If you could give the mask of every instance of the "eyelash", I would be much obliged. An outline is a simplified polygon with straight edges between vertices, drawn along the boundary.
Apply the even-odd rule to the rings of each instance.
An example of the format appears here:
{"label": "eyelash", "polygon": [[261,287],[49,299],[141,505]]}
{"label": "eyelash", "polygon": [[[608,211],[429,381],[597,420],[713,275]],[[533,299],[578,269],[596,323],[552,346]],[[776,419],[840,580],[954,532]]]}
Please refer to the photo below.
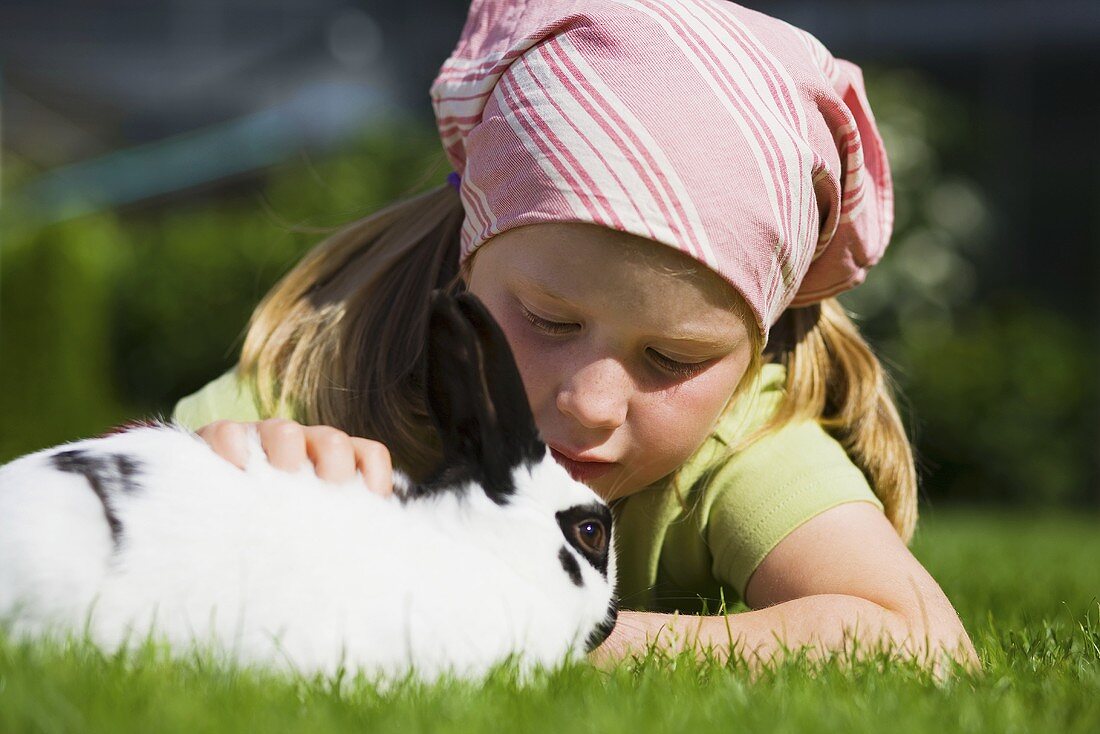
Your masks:
{"label": "eyelash", "polygon": [[[646,350],[652,355],[662,370],[683,378],[688,378],[702,371],[707,363],[689,363],[679,362],[668,358],[652,349]],[[541,318],[522,306],[522,313],[528,321],[537,328],[548,334],[557,335],[568,333],[575,324],[556,322]]]}

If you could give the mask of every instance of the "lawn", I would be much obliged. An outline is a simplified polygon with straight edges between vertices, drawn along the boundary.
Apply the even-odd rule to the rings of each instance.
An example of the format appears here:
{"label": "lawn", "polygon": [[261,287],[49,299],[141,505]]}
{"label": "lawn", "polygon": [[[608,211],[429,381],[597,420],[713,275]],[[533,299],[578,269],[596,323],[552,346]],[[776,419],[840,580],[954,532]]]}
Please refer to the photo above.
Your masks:
{"label": "lawn", "polygon": [[86,647],[64,650],[0,643],[0,731],[196,732],[241,730],[271,732],[376,731],[737,731],[938,732],[975,731],[1100,732],[1100,516],[1013,514],[938,509],[925,513],[914,549],[954,600],[985,664],[985,673],[937,683],[908,665],[869,660],[855,665],[788,663],[753,677],[745,669],[681,660],[647,659],[605,675],[582,664],[542,676],[523,687],[505,671],[480,684],[401,685],[382,693],[367,685],[295,680],[219,668],[201,660],[173,664],[150,653],[133,658],[105,657]]}

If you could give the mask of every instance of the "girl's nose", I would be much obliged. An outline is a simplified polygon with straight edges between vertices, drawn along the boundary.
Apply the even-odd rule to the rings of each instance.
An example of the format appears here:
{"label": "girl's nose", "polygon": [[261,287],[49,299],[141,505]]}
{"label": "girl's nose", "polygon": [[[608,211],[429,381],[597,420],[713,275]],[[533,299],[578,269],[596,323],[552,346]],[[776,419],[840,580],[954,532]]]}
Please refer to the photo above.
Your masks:
{"label": "girl's nose", "polygon": [[600,359],[585,366],[567,378],[558,390],[556,401],[559,411],[572,417],[587,428],[616,428],[625,422],[633,386],[630,376],[618,361],[610,359]]}

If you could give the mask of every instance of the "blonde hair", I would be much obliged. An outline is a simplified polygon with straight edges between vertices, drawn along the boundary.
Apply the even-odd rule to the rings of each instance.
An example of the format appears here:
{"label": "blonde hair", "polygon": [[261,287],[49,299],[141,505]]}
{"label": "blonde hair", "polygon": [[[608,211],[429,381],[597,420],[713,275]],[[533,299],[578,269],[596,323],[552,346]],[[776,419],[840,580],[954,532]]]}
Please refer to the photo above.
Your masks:
{"label": "blonde hair", "polygon": [[786,367],[785,397],[767,427],[774,429],[797,420],[809,419],[818,421],[844,448],[848,455],[861,470],[884,506],[885,513],[902,539],[907,542],[911,539],[917,520],[917,477],[913,452],[895,403],[889,378],[879,360],[837,300],[831,298],[812,306],[787,310],[773,328],[767,350],[768,357]]}
{"label": "blonde hair", "polygon": [[[422,363],[430,291],[435,288],[459,289],[472,259],[457,270],[459,234],[464,215],[460,199],[451,186],[444,185],[347,225],[319,244],[268,293],[252,315],[239,362],[238,375],[255,386],[260,415],[290,414],[304,423],[328,425],[387,444],[396,464],[417,479],[437,462],[440,452],[425,409]],[[911,536],[916,517],[916,481],[911,450],[880,364],[834,299],[819,306],[789,310],[776,325],[766,354],[762,354],[757,333],[749,367],[730,399],[731,406],[752,382],[764,359],[779,361],[787,367],[786,395],[777,413],[752,439],[797,420],[817,420],[840,441],[884,504],[887,515],[904,540]]]}

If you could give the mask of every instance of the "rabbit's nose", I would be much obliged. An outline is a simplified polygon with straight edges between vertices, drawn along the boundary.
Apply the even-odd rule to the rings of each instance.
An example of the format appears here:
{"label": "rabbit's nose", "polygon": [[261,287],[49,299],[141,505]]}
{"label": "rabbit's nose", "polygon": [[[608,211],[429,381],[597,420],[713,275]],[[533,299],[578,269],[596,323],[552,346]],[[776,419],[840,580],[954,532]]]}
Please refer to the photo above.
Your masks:
{"label": "rabbit's nose", "polygon": [[556,396],[556,403],[559,410],[590,429],[614,429],[624,424],[628,415],[630,399],[634,391],[633,379],[618,361],[604,358],[584,366],[563,382]]}

